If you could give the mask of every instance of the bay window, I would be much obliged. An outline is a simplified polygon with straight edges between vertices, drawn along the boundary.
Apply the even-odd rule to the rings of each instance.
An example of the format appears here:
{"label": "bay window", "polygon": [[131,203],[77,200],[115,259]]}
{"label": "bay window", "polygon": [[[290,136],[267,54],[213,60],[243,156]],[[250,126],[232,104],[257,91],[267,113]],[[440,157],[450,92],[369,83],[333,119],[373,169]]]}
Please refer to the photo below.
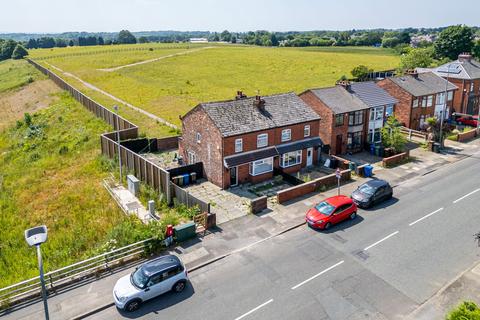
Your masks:
{"label": "bay window", "polygon": [[302,161],[302,151],[300,150],[296,151],[283,154],[281,158],[281,161],[280,166],[284,168],[296,165],[301,163]]}
{"label": "bay window", "polygon": [[250,163],[250,175],[254,176],[273,171],[273,158],[267,158],[265,159],[258,160]]}

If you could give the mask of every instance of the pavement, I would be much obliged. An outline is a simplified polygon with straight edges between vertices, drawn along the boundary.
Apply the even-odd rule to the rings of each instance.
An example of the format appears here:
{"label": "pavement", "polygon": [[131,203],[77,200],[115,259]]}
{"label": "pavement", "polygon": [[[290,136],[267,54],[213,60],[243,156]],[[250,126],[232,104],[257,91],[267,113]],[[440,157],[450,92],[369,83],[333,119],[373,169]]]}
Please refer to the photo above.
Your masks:
{"label": "pavement", "polygon": [[[49,301],[51,319],[71,319],[102,306],[106,309],[92,315],[91,319],[143,318],[158,318],[160,313],[170,319],[187,319],[198,318],[219,319],[232,318],[265,303],[253,318],[278,319],[300,318],[305,319],[345,319],[349,318],[390,319],[402,318],[423,306],[444,286],[479,259],[478,249],[473,249],[472,235],[477,231],[478,214],[474,209],[480,196],[480,192],[465,198],[457,204],[450,201],[477,189],[480,167],[477,140],[470,145],[444,154],[446,163],[436,162],[409,173],[403,168],[374,170],[375,177],[389,180],[395,186],[394,199],[375,210],[361,211],[355,221],[344,223],[326,233],[317,232],[304,227],[304,216],[306,209],[319,200],[336,194],[336,190],[304,197],[258,215],[250,215],[224,223],[205,236],[186,242],[172,250],[184,261],[191,272],[191,286],[181,295],[169,295],[151,301],[136,313],[127,315],[120,313],[112,305],[111,291],[117,279],[133,270],[135,266],[127,266],[101,278],[89,280],[51,295]],[[43,316],[43,305],[38,300],[26,305],[20,306],[1,316],[7,319],[35,319]],[[306,291],[299,293],[290,286],[333,266],[342,272],[326,272],[321,281],[310,280],[305,283]],[[366,179],[358,178],[340,188],[347,195]],[[364,249],[382,239],[380,248]],[[432,214],[439,206],[443,208],[440,212]],[[460,161],[454,166],[444,164]],[[437,218],[436,215],[455,219]],[[425,311],[428,318],[430,308]],[[405,223],[416,222],[411,226]]]}

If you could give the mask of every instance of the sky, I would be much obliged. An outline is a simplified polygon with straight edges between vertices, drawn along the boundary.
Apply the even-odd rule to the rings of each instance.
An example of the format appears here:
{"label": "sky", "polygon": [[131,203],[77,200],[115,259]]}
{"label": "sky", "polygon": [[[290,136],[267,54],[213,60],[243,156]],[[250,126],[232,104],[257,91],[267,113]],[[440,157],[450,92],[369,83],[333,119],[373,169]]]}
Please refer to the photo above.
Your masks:
{"label": "sky", "polygon": [[454,24],[479,25],[480,0],[464,0],[456,2],[441,0],[278,0],[240,0],[234,1],[222,0],[1,0],[0,32],[45,33],[52,33],[72,31],[105,32],[115,32],[125,28],[131,31],[150,31],[167,30],[190,31],[196,30],[207,31],[220,31],[227,30],[236,32],[254,30],[285,31],[370,29],[378,28],[433,27],[447,26]]}

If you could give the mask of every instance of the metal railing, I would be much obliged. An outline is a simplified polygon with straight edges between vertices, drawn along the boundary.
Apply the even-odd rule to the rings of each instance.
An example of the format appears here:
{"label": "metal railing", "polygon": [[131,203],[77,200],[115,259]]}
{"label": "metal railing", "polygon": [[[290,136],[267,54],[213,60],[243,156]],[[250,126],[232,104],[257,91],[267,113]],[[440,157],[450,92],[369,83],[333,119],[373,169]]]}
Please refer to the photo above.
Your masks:
{"label": "metal railing", "polygon": [[416,130],[411,129],[406,127],[400,127],[400,132],[407,135],[410,142],[411,140],[412,142],[412,137],[415,137],[423,139],[426,141],[428,140],[428,133]]}
{"label": "metal railing", "polygon": [[[146,250],[153,239],[147,239],[96,256],[49,272],[44,275],[48,293],[56,290],[55,289],[68,285],[68,284],[81,279],[98,275],[106,271],[130,261],[137,259],[147,252]],[[0,289],[0,306],[7,306],[39,296],[41,291],[41,284],[38,276]]]}

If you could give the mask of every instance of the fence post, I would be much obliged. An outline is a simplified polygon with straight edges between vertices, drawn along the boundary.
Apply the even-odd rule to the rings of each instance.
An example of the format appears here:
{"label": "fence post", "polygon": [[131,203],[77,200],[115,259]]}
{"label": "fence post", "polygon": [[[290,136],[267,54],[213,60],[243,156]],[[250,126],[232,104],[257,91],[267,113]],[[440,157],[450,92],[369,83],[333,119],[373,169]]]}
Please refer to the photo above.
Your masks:
{"label": "fence post", "polygon": [[409,129],[409,139],[411,142],[412,138],[412,129]]}
{"label": "fence post", "polygon": [[[166,190],[164,192],[166,196],[167,204],[170,205],[171,203],[171,196],[170,179],[170,172],[165,170],[165,180],[166,180],[165,184],[165,188]],[[160,182],[161,184],[161,180],[160,178]],[[159,175],[160,177],[160,174]]]}
{"label": "fence post", "polygon": [[50,285],[51,290],[53,287],[53,280],[51,274],[49,275]]}

